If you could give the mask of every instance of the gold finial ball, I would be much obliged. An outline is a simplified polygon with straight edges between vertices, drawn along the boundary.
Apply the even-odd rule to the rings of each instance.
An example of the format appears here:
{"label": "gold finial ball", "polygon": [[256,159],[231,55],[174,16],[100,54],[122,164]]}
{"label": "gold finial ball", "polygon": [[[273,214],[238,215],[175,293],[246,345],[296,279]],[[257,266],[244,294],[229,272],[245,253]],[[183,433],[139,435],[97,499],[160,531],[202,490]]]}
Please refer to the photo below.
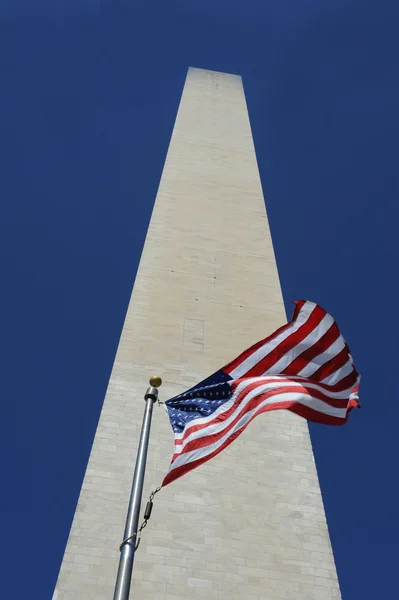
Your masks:
{"label": "gold finial ball", "polygon": [[160,376],[152,376],[149,381],[150,385],[157,388],[161,386],[162,382],[162,380]]}

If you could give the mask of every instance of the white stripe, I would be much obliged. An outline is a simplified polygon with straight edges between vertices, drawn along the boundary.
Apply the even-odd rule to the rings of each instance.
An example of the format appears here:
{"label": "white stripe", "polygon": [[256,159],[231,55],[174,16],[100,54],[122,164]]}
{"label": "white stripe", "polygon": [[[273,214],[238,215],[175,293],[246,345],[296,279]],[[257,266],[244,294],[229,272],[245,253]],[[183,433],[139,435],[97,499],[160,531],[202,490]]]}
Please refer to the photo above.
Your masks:
{"label": "white stripe", "polygon": [[341,335],[325,350],[311,360],[298,374],[299,376],[306,377],[310,377],[315,372],[323,365],[341,352],[345,345],[345,341]]}
{"label": "white stripe", "polygon": [[309,318],[314,309],[316,308],[316,304],[307,301],[301,309],[295,322],[289,327],[269,342],[259,348],[254,352],[232,371],[229,375],[234,379],[243,377],[246,373],[271,352],[283,341],[286,339],[302,326]]}
{"label": "white stripe", "polygon": [[309,333],[307,337],[283,355],[281,359],[274,364],[267,372],[270,373],[283,373],[287,366],[293,362],[302,352],[311,348],[328,330],[334,322],[333,318],[328,314],[326,314],[318,325]]}
{"label": "white stripe", "polygon": [[343,366],[322,380],[322,383],[330,385],[334,385],[352,372],[353,372],[354,368],[352,361],[348,360]]}
{"label": "white stripe", "polygon": [[169,473],[180,466],[204,457],[212,453],[220,447],[230,437],[238,430],[246,426],[253,416],[260,412],[265,406],[274,404],[279,402],[292,401],[312,409],[316,411],[329,416],[333,416],[344,419],[346,416],[346,409],[336,408],[332,407],[324,402],[311,396],[301,393],[285,393],[264,401],[256,408],[245,413],[237,422],[232,429],[227,432],[221,439],[214,443],[204,447],[185,453],[179,455],[171,465],[169,469]]}
{"label": "white stripe", "polygon": [[[302,391],[296,393],[306,394],[305,389],[311,397],[309,390],[315,389],[333,399],[338,395],[343,393],[337,393],[327,392],[316,384],[305,381],[301,382],[296,382],[286,378],[282,378],[275,381],[264,381],[264,378],[251,378],[250,383],[259,381],[259,385],[248,393],[226,420],[219,421],[215,418],[205,418],[209,425],[199,430],[195,430],[190,434],[188,432],[191,427],[186,427],[182,434],[176,435],[175,438],[180,440],[184,438],[183,444],[175,444],[175,454],[179,454],[183,452],[187,444],[192,441],[199,438],[212,435],[224,430],[233,422],[239,413],[241,413],[252,399],[264,393],[280,387],[295,386]],[[250,384],[246,381],[240,384],[229,402],[229,407],[231,407],[239,395]],[[199,418],[189,423],[193,427],[199,423]],[[279,394],[276,401],[278,401],[282,394]],[[348,391],[344,397],[348,398]],[[318,401],[326,404],[322,399]]]}

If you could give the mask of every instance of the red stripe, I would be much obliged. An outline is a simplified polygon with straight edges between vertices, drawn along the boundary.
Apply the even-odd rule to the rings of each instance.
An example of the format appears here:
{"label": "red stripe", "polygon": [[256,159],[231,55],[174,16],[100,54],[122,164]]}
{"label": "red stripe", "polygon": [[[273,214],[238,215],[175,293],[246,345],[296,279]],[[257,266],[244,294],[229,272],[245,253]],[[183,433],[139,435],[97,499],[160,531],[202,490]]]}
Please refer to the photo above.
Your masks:
{"label": "red stripe", "polygon": [[329,385],[321,382],[317,382],[317,385],[323,387],[327,390],[329,390],[332,392],[339,392],[348,389],[352,388],[355,384],[358,378],[358,373],[353,367],[353,371],[346,376],[334,385]]}
{"label": "red stripe", "polygon": [[326,313],[321,307],[316,306],[307,321],[303,324],[288,337],[279,344],[275,349],[270,352],[252,368],[245,373],[246,377],[260,376],[268,372],[287,352],[291,350],[306,338],[320,323],[326,314]]}
{"label": "red stripe", "polygon": [[[191,428],[181,440],[177,440],[176,446],[182,445],[191,434],[202,429],[205,429],[204,435],[198,438],[192,440],[185,444],[183,453],[185,453],[207,446],[219,440],[231,430],[242,417],[246,413],[256,409],[264,401],[279,395],[292,392],[300,394],[301,393],[305,396],[316,398],[335,408],[347,408],[348,404],[348,399],[331,401],[331,399],[327,399],[320,391],[312,389],[308,390],[304,385],[301,389],[291,385],[287,385],[277,389],[267,391],[260,393],[249,401],[237,414],[228,426],[212,434],[206,434],[206,427],[225,421],[234,410],[230,409],[225,413],[227,417],[209,422],[205,425]],[[250,386],[240,393],[237,398],[237,404],[240,404],[248,393],[263,384],[261,382]],[[177,457],[182,455],[182,453],[176,453],[172,459],[172,464]]]}
{"label": "red stripe", "polygon": [[324,364],[316,371],[312,374],[311,378],[315,381],[319,381],[323,380],[342,367],[347,363],[349,359],[349,355],[348,348],[345,346],[340,352]]}
{"label": "red stripe", "polygon": [[246,428],[253,418],[264,412],[281,409],[287,409],[308,420],[328,425],[344,425],[347,421],[349,412],[358,405],[357,401],[351,400],[348,405],[347,416],[343,419],[326,415],[314,410],[294,402],[282,402],[267,406],[253,416],[248,423],[231,435],[220,447],[210,454],[201,458],[183,465],[174,469],[168,473],[162,483],[163,487],[204,463],[218,454],[235,440]]}
{"label": "red stripe", "polygon": [[[284,375],[296,375],[303,369],[317,356],[328,350],[328,349],[340,336],[340,332],[336,323],[334,322],[333,324],[315,344],[306,350],[300,355],[289,365],[284,370]],[[312,378],[313,376],[308,377]]]}
{"label": "red stripe", "polygon": [[274,339],[283,332],[290,328],[294,324],[297,319],[300,312],[302,308],[306,303],[306,301],[298,301],[294,303],[295,307],[292,319],[290,322],[276,330],[273,334],[261,340],[243,352],[239,356],[229,363],[222,368],[223,371],[229,374],[258,349],[268,343]]}

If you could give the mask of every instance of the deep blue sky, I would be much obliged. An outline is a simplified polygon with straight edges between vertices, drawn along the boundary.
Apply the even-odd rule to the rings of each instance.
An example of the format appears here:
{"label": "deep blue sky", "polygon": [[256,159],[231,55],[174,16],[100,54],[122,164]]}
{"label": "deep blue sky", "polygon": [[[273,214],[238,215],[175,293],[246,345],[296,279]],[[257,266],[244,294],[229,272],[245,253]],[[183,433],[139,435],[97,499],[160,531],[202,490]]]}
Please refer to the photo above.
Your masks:
{"label": "deep blue sky", "polygon": [[[399,529],[398,430],[399,410],[396,381],[398,359],[396,303],[398,295],[398,205],[399,7],[397,0],[102,0],[3,0],[0,4],[0,138],[2,377],[2,435],[0,594],[1,598],[47,600],[51,598],[113,361],[188,65],[243,74],[258,158],[288,314],[293,300],[304,297],[319,302],[336,317],[362,374],[361,408],[344,428],[310,426],[344,600],[371,600],[396,597]],[[20,566],[26,560],[27,568],[21,577]]]}

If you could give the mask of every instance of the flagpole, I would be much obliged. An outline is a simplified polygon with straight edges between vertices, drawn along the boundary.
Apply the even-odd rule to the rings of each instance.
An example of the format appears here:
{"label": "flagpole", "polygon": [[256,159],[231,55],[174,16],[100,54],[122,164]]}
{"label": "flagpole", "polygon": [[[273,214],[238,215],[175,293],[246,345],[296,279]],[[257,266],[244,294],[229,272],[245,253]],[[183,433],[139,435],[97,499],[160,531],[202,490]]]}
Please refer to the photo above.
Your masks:
{"label": "flagpole", "polygon": [[139,519],[148,447],[153,407],[158,398],[158,388],[162,382],[161,378],[157,376],[150,377],[150,386],[147,390],[144,397],[146,404],[140,438],[133,479],[130,499],[125,528],[123,541],[120,547],[120,558],[113,600],[128,600],[131,583]]}

